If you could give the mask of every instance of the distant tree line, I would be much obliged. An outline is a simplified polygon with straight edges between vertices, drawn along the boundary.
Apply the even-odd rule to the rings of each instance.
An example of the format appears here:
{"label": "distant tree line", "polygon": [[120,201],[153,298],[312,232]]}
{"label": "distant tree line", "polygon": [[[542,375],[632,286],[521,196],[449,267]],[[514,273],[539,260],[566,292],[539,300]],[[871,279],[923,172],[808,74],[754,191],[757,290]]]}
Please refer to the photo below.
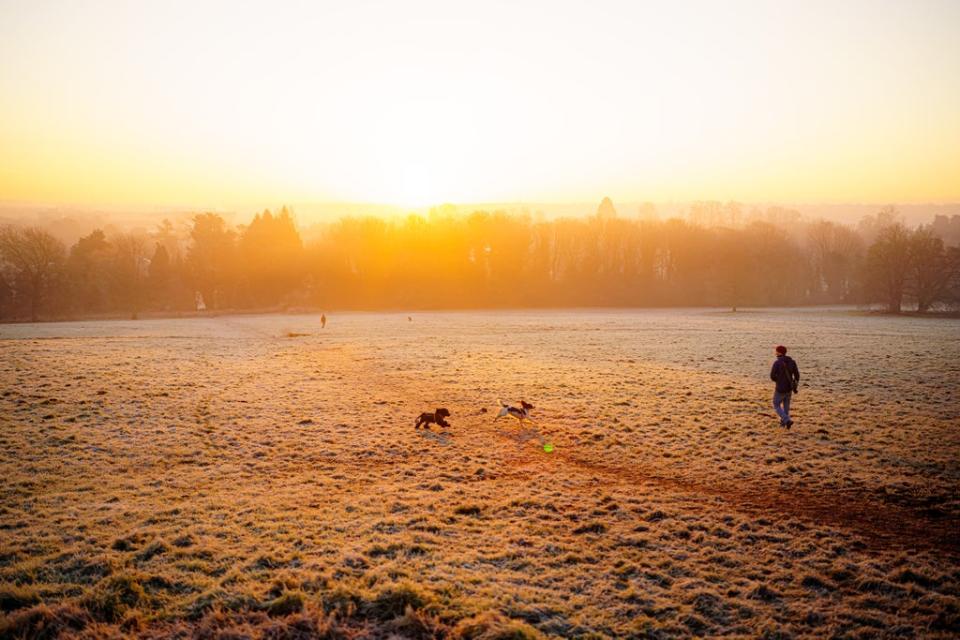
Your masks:
{"label": "distant tree line", "polygon": [[855,228],[827,221],[804,223],[797,212],[774,207],[745,214],[736,203],[694,203],[686,219],[659,220],[647,210],[638,218],[620,218],[607,198],[594,216],[546,221],[500,211],[478,211],[461,216],[443,208],[393,221],[373,217],[345,218],[325,227],[315,240],[305,245],[289,210],[257,214],[249,224],[233,227],[215,212],[195,215],[187,229],[178,230],[166,219],[150,234],[91,232],[68,248],[41,228],[0,227],[0,320],[16,320],[126,314],[135,318],[143,312],[177,313],[198,310],[275,310],[310,307],[350,309],[481,308],[595,306],[770,306],[837,303],[880,304],[893,313],[913,305],[921,312],[960,305],[960,216],[938,217],[933,224],[908,230],[891,207],[865,219]]}

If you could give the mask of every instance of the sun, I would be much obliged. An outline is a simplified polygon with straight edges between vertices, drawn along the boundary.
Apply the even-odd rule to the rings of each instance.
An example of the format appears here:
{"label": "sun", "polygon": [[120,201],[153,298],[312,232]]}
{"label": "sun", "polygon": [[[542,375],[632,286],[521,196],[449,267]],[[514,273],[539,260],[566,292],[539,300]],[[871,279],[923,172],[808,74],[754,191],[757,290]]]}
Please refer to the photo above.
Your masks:
{"label": "sun", "polygon": [[396,182],[390,190],[394,192],[390,197],[391,203],[401,207],[419,209],[444,201],[442,194],[438,192],[436,181],[436,172],[430,168],[419,163],[407,163],[399,169]]}

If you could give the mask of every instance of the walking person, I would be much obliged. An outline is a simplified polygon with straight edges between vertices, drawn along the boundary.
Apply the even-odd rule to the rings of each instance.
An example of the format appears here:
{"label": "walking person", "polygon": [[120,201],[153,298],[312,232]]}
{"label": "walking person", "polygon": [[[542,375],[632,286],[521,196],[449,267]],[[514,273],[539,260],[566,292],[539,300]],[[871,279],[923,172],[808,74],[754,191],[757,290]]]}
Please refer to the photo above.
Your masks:
{"label": "walking person", "polygon": [[321,328],[325,328],[325,327],[327,320],[325,314],[322,314],[320,319],[321,323]]}
{"label": "walking person", "polygon": [[780,419],[780,424],[788,429],[793,426],[793,422],[789,414],[792,395],[797,393],[800,376],[798,366],[792,358],[786,355],[787,348],[781,345],[775,348],[777,357],[771,368],[770,377],[776,384],[773,399],[773,406]]}

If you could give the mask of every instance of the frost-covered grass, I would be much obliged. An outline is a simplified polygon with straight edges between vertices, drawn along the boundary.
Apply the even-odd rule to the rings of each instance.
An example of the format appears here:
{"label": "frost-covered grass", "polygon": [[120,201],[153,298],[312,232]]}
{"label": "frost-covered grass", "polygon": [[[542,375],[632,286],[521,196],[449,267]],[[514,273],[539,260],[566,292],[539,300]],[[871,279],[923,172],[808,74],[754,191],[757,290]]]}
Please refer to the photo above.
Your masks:
{"label": "frost-covered grass", "polygon": [[[0,630],[0,636],[357,637],[463,638],[756,636],[785,637],[954,637],[960,630],[960,321],[855,316],[826,311],[715,312],[711,311],[476,313],[330,315],[326,330],[310,315],[0,326]],[[789,344],[804,376],[792,432],[779,429],[769,406],[768,366],[776,343]],[[533,401],[536,426],[493,420],[498,399]],[[450,430],[414,431],[415,415],[443,405],[452,411]]]}

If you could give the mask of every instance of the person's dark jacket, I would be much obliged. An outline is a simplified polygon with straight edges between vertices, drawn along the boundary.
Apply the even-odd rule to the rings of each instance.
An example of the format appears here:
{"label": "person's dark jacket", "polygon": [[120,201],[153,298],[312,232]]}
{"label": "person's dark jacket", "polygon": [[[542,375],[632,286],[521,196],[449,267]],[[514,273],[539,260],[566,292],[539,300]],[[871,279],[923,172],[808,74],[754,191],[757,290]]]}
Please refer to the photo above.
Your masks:
{"label": "person's dark jacket", "polygon": [[779,393],[786,393],[796,391],[800,378],[799,370],[795,361],[787,355],[778,355],[776,360],[773,364],[770,374],[770,378],[776,383],[776,391]]}

